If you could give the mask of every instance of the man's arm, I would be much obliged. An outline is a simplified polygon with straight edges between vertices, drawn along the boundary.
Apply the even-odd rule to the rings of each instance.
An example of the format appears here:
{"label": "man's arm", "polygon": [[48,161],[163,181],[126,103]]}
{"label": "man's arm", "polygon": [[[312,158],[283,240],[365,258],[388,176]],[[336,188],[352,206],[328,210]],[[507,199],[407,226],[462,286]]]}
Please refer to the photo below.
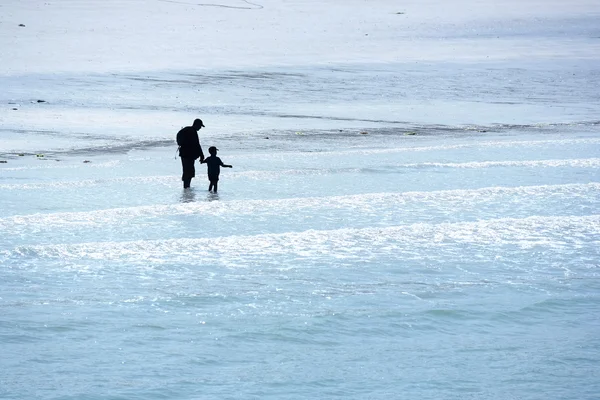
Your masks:
{"label": "man's arm", "polygon": [[199,137],[197,132],[194,132],[192,136],[191,134],[190,140],[191,140],[190,146],[193,147],[194,154],[196,158],[200,158],[201,163],[204,159],[204,155],[200,144]]}

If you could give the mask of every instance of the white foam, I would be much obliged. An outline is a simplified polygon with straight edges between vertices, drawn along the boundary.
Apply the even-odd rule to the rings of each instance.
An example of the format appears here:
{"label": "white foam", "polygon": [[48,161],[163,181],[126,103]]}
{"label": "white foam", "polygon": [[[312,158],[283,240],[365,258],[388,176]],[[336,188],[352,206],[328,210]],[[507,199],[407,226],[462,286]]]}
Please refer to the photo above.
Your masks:
{"label": "white foam", "polygon": [[[584,158],[582,159],[562,159],[510,161],[478,161],[459,163],[441,163],[437,162],[407,163],[394,164],[378,167],[379,171],[388,168],[427,168],[431,167],[446,168],[480,169],[498,167],[557,168],[561,167],[582,168],[600,168],[600,158]],[[179,181],[179,177],[174,175],[166,175],[162,176],[146,176],[139,177],[135,176],[114,178],[72,181],[56,181],[20,184],[0,184],[0,189],[13,190],[33,190],[56,187],[60,188],[67,187],[81,187],[115,183],[136,182],[168,184]],[[370,168],[353,168],[287,169],[274,171],[268,170],[251,170],[239,172],[227,172],[228,179],[240,178],[258,180],[279,179],[283,176],[299,176],[326,175],[334,173],[360,173],[373,170]],[[112,164],[108,162],[97,166],[104,167],[112,167],[119,162]]]}
{"label": "white foam", "polygon": [[374,169],[369,167],[361,168],[331,168],[309,169],[288,169],[273,171],[248,171],[228,173],[229,178],[241,178],[261,180],[274,179],[279,179],[284,176],[328,175],[334,173],[359,173],[404,168],[446,168],[469,169],[482,169],[498,167],[550,168],[560,168],[564,167],[577,168],[600,168],[600,158],[582,158],[580,159],[560,159],[526,160],[488,161],[477,161],[457,163],[426,162],[418,163],[394,163],[379,165]]}
{"label": "white foam", "polygon": [[[41,163],[37,165],[31,165],[15,167],[4,167],[0,169],[3,171],[19,171],[36,170],[59,169],[70,169],[93,168],[111,168],[118,167],[122,163],[118,160],[113,160],[97,163],[75,164],[67,164],[61,163],[56,160],[50,159],[46,159],[44,160],[37,160]],[[4,186],[0,185],[0,189]]]}
{"label": "white foam", "polygon": [[180,176],[170,175],[165,175],[161,176],[132,176],[101,179],[90,179],[74,180],[58,181],[42,182],[18,184],[0,184],[0,189],[11,190],[34,190],[54,188],[61,188],[84,187],[132,182],[162,184],[168,185],[175,184],[179,185]]}
{"label": "white foam", "polygon": [[[593,145],[600,144],[600,139],[592,138],[587,138],[583,139],[566,139],[546,140],[490,141],[473,141],[468,143],[441,145],[427,146],[413,146],[393,147],[377,149],[369,148],[319,152],[316,154],[323,155],[340,155],[363,154],[367,155],[372,154],[388,154],[408,152],[416,152],[439,151],[469,148],[483,148],[494,147],[498,148],[523,147],[556,146],[583,145]],[[277,155],[282,155],[280,151]]]}
{"label": "white foam", "polygon": [[532,197],[537,202],[541,196],[545,199],[553,197],[568,199],[575,197],[581,198],[587,196],[594,199],[600,196],[600,183],[594,182],[586,184],[570,184],[508,187],[489,187],[469,190],[463,189],[393,193],[374,193],[354,195],[261,200],[244,200],[209,202],[196,202],[181,204],[156,205],[98,210],[93,211],[24,215],[0,218],[0,229],[12,233],[32,230],[51,230],[60,227],[125,224],[136,218],[150,218],[183,215],[215,216],[254,215],[274,216],[298,213],[304,211],[316,212],[339,209],[356,210],[362,213],[389,207],[395,204],[401,206],[408,203],[441,204],[446,208],[456,209],[475,204],[497,201],[504,196]]}
{"label": "white foam", "polygon": [[416,163],[398,164],[397,167],[431,167],[454,168],[462,168],[475,169],[497,167],[564,167],[587,168],[600,168],[600,158],[586,158],[584,159],[552,159],[548,160],[500,161],[479,161],[460,163],[446,163],[432,162]]}
{"label": "white foam", "polygon": [[505,218],[470,222],[431,224],[425,223],[379,228],[316,230],[278,234],[268,234],[195,239],[144,240],[121,242],[98,242],[63,245],[20,246],[13,250],[0,252],[5,257],[31,256],[69,260],[77,259],[116,260],[131,262],[207,262],[224,263],[231,266],[242,265],[250,259],[269,260],[275,256],[280,262],[283,256],[307,259],[351,259],[357,260],[385,254],[398,258],[418,256],[423,248],[440,251],[441,256],[447,247],[484,246],[487,250],[508,245],[521,249],[528,249],[538,246],[548,249],[564,249],[595,243],[600,244],[600,215],[564,217],[560,216],[544,217],[534,216],[522,219]]}

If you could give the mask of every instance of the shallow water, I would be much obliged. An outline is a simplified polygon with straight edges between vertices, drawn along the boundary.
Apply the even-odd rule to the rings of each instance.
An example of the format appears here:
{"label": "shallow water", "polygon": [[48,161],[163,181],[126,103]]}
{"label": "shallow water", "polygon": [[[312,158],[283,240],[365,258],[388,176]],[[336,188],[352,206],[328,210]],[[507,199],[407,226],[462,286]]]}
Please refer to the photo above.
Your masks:
{"label": "shallow water", "polygon": [[[190,191],[182,191],[172,146],[126,152],[85,154],[92,162],[83,165],[81,155],[60,155],[60,161],[16,158],[2,166],[1,250],[3,371],[1,395],[6,398],[308,398],[378,398],[403,393],[424,398],[546,398],[593,398],[600,387],[592,379],[600,350],[598,289],[600,169],[600,141],[593,127],[585,125],[566,136],[562,126],[550,128],[553,132],[523,134],[506,127],[501,133],[407,136],[392,129],[337,137],[332,133],[298,135],[283,133],[269,140],[269,149],[223,146],[221,156],[235,168],[223,171],[219,195],[207,194],[201,167]],[[327,134],[328,149],[318,149]]]}
{"label": "shallow water", "polygon": [[[0,399],[316,398],[523,399],[594,399],[600,391],[597,362],[600,357],[600,122],[598,114],[600,75],[595,57],[511,59],[497,52],[507,43],[494,42],[492,60],[315,63],[287,66],[180,69],[153,68],[124,71],[32,71],[0,77],[1,120],[0,173]],[[486,36],[536,37],[572,44],[574,54],[598,29],[587,16],[561,22],[543,19],[528,27],[518,19],[504,25],[477,25],[477,35],[448,25],[431,31],[420,25],[414,46],[434,40],[463,50]],[[199,133],[204,147],[216,145],[224,162],[235,166],[222,171],[218,194],[208,194],[204,166],[198,166],[191,190],[182,190],[173,136],[197,116],[208,126]]]}

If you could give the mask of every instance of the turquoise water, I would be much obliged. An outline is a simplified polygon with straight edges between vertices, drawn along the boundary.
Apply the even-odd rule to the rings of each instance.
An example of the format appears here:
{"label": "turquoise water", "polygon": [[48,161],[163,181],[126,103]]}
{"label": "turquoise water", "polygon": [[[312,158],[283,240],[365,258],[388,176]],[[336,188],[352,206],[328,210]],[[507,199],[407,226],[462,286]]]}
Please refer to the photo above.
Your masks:
{"label": "turquoise water", "polygon": [[[2,128],[2,138],[15,141],[14,150],[4,152],[0,169],[0,398],[74,399],[327,398],[364,399],[402,398],[441,399],[594,399],[600,391],[598,364],[600,357],[600,129],[596,116],[598,69],[582,65],[573,76],[568,64],[513,70],[501,65],[431,65],[420,68],[386,65],[375,68],[299,69],[289,73],[216,71],[203,75],[202,109],[186,109],[169,103],[168,96],[175,91],[191,102],[195,92],[168,73],[156,73],[152,84],[122,76],[68,77],[89,90],[54,91],[62,80],[52,76],[38,92],[49,104],[27,104],[23,109],[51,119],[52,113],[91,113],[100,119],[140,117],[142,128],[136,129],[135,119],[119,128],[73,127],[63,120],[47,128]],[[184,126],[200,115],[208,128],[199,132],[204,146],[217,145],[222,160],[235,168],[223,170],[218,195],[208,193],[204,166],[198,168],[191,190],[183,191],[173,140],[179,126],[147,128],[150,118],[173,112]],[[3,82],[15,100],[25,98],[15,87],[30,84],[22,78]],[[414,103],[415,114],[399,112]],[[131,80],[127,91],[115,90]],[[112,101],[101,95],[119,93]],[[564,80],[552,80],[558,70]]]}

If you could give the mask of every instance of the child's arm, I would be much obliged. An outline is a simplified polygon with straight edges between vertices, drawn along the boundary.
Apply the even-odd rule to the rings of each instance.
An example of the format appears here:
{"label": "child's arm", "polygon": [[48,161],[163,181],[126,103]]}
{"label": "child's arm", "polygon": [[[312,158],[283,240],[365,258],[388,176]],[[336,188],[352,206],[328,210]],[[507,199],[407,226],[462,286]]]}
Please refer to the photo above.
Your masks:
{"label": "child's arm", "polygon": [[221,166],[228,168],[232,168],[232,165],[221,164],[223,165]]}

